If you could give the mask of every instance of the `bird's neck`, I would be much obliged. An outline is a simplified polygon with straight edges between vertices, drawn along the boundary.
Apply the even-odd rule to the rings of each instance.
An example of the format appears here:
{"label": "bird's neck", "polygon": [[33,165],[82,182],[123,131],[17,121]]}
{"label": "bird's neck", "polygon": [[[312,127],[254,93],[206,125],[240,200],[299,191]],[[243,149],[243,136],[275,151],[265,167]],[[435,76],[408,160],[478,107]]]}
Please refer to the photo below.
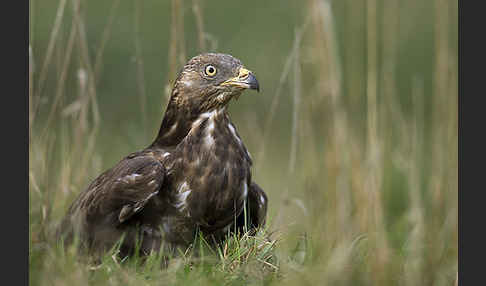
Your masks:
{"label": "bird's neck", "polygon": [[166,111],[157,137],[151,146],[160,148],[176,146],[188,135],[190,131],[194,128],[206,118],[213,117],[229,118],[225,107],[204,112],[198,112],[169,103]]}

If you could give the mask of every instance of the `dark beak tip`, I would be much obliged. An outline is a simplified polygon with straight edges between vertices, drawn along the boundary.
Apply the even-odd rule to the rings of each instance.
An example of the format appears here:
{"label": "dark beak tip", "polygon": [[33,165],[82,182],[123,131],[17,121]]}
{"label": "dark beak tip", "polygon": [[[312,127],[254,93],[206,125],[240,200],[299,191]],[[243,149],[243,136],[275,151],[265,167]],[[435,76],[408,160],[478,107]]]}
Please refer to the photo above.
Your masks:
{"label": "dark beak tip", "polygon": [[248,83],[251,89],[253,89],[257,91],[258,92],[260,91],[260,87],[258,82],[256,78],[253,74],[250,74],[248,79]]}

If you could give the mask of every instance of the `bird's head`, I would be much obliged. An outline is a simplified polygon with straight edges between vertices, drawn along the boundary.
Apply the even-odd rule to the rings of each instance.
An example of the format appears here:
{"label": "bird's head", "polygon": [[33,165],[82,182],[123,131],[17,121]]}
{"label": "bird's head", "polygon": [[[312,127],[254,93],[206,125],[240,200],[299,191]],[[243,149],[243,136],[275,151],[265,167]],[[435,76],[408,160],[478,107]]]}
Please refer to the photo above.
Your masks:
{"label": "bird's head", "polygon": [[242,65],[241,61],[227,54],[213,53],[206,53],[194,57],[185,64],[175,82],[171,98],[177,105],[187,107],[193,112],[200,113],[225,107],[232,98],[237,97],[246,89],[254,89],[259,91],[259,84],[253,73],[247,69]]}

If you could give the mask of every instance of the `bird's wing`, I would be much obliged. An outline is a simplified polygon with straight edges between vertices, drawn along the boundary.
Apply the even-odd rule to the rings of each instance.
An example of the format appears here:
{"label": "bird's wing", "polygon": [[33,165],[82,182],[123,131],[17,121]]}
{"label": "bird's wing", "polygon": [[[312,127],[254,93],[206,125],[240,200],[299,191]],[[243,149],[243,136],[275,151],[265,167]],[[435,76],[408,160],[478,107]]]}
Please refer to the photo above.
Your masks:
{"label": "bird's wing", "polygon": [[[254,182],[252,182],[249,189],[248,196],[246,202],[246,213],[242,212],[237,218],[235,228],[241,232],[247,231],[253,232],[260,228],[264,227],[266,221],[266,217],[268,200],[266,195],[264,191]],[[232,227],[229,231],[233,231]]]}
{"label": "bird's wing", "polygon": [[250,220],[253,227],[260,227],[264,226],[266,221],[267,205],[268,200],[266,194],[255,182],[251,182],[250,189],[248,195],[248,200],[250,215]]}
{"label": "bird's wing", "polygon": [[118,217],[119,223],[123,223],[135,214],[141,211],[150,200],[159,193],[165,176],[165,169],[159,161],[153,157],[148,155],[127,156],[113,168],[99,176],[88,188],[80,203],[80,208],[84,208],[87,212],[88,216],[93,215],[97,216],[118,211]]}

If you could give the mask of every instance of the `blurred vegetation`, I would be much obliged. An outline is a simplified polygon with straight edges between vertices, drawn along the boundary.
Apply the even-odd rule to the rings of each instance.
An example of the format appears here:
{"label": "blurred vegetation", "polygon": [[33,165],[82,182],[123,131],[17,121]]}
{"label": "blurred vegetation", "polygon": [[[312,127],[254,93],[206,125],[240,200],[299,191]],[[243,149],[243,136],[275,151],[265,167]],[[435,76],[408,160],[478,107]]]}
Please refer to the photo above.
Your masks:
{"label": "blurred vegetation", "polygon": [[[208,284],[409,285],[455,285],[458,273],[458,3],[453,0],[400,0],[210,1],[30,0],[29,83],[29,198],[30,235],[29,272],[31,284]],[[207,264],[183,259],[165,270],[141,268],[134,263],[123,267],[109,256],[100,269],[83,268],[73,252],[63,253],[50,238],[55,228],[76,195],[104,170],[111,167],[124,156],[149,145],[157,134],[173,79],[181,66],[191,57],[205,51],[229,53],[238,58],[255,73],[261,85],[260,94],[248,92],[230,105],[231,116],[254,159],[253,177],[267,193],[270,201],[267,233],[277,242],[269,248],[262,244],[256,248],[258,237],[241,239],[248,253],[237,267],[224,268],[235,260],[224,255],[212,255],[216,262]],[[229,251],[241,250],[238,238],[233,238]],[[266,262],[273,271],[262,271]],[[261,259],[271,252],[272,260]]]}

